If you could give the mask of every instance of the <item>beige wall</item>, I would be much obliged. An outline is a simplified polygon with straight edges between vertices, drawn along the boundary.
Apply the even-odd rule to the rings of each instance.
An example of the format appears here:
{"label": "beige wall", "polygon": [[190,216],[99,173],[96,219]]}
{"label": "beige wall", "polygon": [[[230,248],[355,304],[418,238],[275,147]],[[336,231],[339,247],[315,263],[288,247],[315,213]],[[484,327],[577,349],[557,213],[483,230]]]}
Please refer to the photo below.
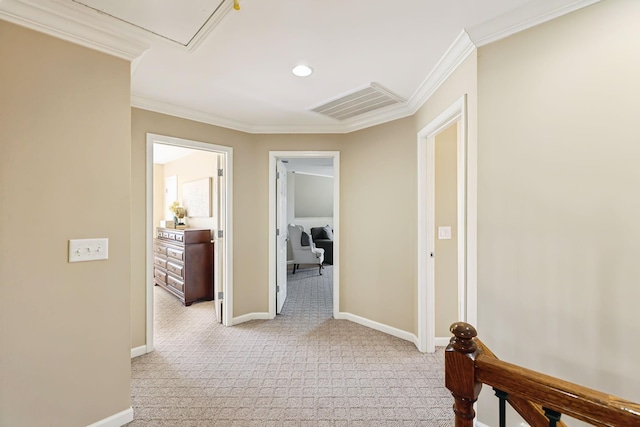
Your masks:
{"label": "beige wall", "polygon": [[[183,185],[189,182],[205,178],[213,178],[217,174],[219,154],[200,150],[171,162],[165,164],[163,182],[165,177],[176,175],[178,183],[178,201],[183,205]],[[211,217],[189,217],[185,220],[188,227],[193,228],[207,228],[213,230],[217,229],[217,225],[213,209],[213,203],[211,206]],[[211,191],[210,196],[211,204],[215,200],[214,189],[214,183],[211,179]]]}
{"label": "beige wall", "polygon": [[[467,233],[470,237],[477,233],[476,225],[473,221],[477,207],[476,189],[478,143],[477,138],[477,120],[478,112],[477,101],[478,97],[477,86],[477,51],[473,51],[462,63],[414,115],[415,134],[426,126],[456,101],[462,97],[466,96],[467,114],[467,201],[467,216],[470,220],[467,225]],[[468,239],[467,244],[467,254],[469,261],[467,265],[467,283],[475,280],[475,272],[476,266],[471,255],[476,251],[474,240]],[[418,299],[416,283],[414,299],[416,307]],[[415,325],[416,331],[418,322],[416,309]]]}
{"label": "beige wall", "polygon": [[[244,268],[237,262],[247,262],[242,254],[248,252],[247,248],[254,244],[252,233],[256,232],[257,226],[250,221],[245,221],[243,216],[251,215],[250,202],[256,191],[256,186],[252,185],[254,164],[252,136],[244,133],[135,108],[130,111],[132,116],[131,131],[132,188],[133,213],[132,226],[132,323],[131,348],[145,345],[146,315],[145,253],[146,235],[146,201],[145,197],[146,175],[146,133],[153,133],[233,147],[234,155],[243,160],[234,163],[234,185],[237,190],[234,194],[235,207],[234,224],[236,266],[241,267],[234,269],[235,289],[240,295],[241,305],[233,307],[235,312],[245,312],[260,311],[259,301],[252,297],[253,285],[263,280],[260,274],[263,269]],[[249,293],[249,298],[243,298],[245,292]]]}
{"label": "beige wall", "polygon": [[416,135],[412,119],[407,118],[346,135],[341,154],[340,255],[341,286],[340,290],[341,310],[403,330],[415,333],[414,316],[417,309],[414,296],[417,278],[417,237],[415,231],[417,227],[417,188]]}
{"label": "beige wall", "polygon": [[[130,285],[131,281],[130,222],[130,74],[128,62],[16,26],[0,20],[0,129],[2,140],[0,162],[0,198],[5,214],[0,228],[0,426],[85,426],[130,408]],[[109,259],[104,261],[67,263],[68,239],[104,237],[109,238]]]}
{"label": "beige wall", "polygon": [[[435,240],[435,337],[450,337],[449,326],[459,320],[457,307],[458,299],[458,258],[457,201],[457,124],[453,124],[436,136],[435,143],[435,225],[434,234]],[[447,226],[451,228],[451,239],[438,239],[438,227]]]}
{"label": "beige wall", "polygon": [[462,96],[466,95],[467,99],[468,126],[468,142],[469,160],[476,155],[477,130],[477,51],[473,51],[418,110],[414,116],[415,127],[416,133],[427,125]]}
{"label": "beige wall", "polygon": [[[415,253],[416,201],[415,131],[412,119],[405,119],[347,135],[251,135],[133,108],[132,141],[134,212],[134,280],[133,298],[134,337],[132,347],[144,345],[145,304],[144,295],[144,172],[146,132],[179,137],[233,147],[234,169],[233,183],[234,211],[234,316],[268,310],[268,151],[307,150],[341,151],[341,258],[341,310],[407,331],[415,333],[414,322]],[[400,154],[396,161],[390,163],[389,145]],[[380,193],[392,195],[395,204],[380,201]],[[391,285],[397,292],[397,298],[391,299],[385,295]]]}
{"label": "beige wall", "polygon": [[[500,358],[640,402],[639,342],[628,329],[637,324],[640,295],[638,259],[640,252],[640,199],[638,195],[640,147],[637,128],[640,105],[640,28],[637,24],[640,2],[633,0],[620,0],[603,2],[480,49],[478,62],[479,156],[478,162],[479,180],[479,326],[482,339]],[[481,421],[489,423],[496,403],[492,401],[480,405]]]}
{"label": "beige wall", "polygon": [[[145,149],[147,132],[233,147],[233,197],[234,273],[234,316],[257,312],[268,312],[268,150],[337,150],[339,135],[252,135],[134,108],[132,112],[132,155],[134,215],[133,222],[133,272],[132,307],[133,325],[132,347],[144,345],[145,317],[145,198]],[[264,248],[263,252],[256,248]]]}

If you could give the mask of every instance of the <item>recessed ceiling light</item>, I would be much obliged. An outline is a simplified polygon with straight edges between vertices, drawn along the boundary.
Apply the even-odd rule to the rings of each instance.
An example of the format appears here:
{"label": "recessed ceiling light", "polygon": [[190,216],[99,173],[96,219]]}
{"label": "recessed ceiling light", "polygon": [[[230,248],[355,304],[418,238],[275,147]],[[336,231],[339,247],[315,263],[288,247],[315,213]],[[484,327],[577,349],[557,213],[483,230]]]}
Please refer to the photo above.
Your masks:
{"label": "recessed ceiling light", "polygon": [[305,77],[309,76],[313,73],[313,69],[310,67],[306,65],[297,65],[292,69],[292,73],[297,76],[301,77]]}

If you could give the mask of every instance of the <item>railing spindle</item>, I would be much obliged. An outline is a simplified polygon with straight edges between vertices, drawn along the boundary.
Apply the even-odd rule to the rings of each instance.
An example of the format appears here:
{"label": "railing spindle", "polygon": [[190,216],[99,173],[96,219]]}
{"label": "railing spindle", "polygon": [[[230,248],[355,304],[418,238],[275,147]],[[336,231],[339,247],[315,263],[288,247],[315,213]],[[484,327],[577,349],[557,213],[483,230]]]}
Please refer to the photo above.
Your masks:
{"label": "railing spindle", "polygon": [[549,427],[556,427],[557,423],[559,422],[561,417],[561,413],[558,412],[545,407],[543,407],[543,408],[545,415],[549,420]]}
{"label": "railing spindle", "polygon": [[508,397],[508,393],[507,393],[495,388],[492,389],[495,391],[496,398],[497,396],[499,400],[499,427],[506,427],[506,402]]}

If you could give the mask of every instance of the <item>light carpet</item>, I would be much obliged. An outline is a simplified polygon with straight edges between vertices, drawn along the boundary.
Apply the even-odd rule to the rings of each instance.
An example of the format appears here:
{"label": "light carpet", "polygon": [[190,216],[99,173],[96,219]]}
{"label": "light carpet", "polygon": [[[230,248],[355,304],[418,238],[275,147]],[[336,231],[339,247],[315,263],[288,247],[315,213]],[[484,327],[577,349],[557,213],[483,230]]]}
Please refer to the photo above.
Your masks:
{"label": "light carpet", "polygon": [[269,321],[252,321],[232,327],[225,327],[215,322],[212,302],[202,302],[186,307],[162,288],[155,287],[155,352],[132,359],[132,405],[135,415],[130,427],[165,426],[414,426],[453,426],[452,398],[444,386],[443,348],[432,354],[420,354],[413,344],[349,321],[332,319],[332,266],[327,266],[319,277],[317,268],[303,269],[288,275],[288,295],[282,314]]}

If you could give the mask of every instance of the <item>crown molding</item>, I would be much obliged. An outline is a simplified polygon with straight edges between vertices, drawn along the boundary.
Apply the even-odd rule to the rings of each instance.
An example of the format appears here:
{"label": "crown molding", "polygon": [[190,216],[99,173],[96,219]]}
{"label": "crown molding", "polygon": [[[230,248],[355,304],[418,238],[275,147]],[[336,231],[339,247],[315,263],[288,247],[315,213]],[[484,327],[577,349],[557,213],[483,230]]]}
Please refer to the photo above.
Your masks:
{"label": "crown molding", "polygon": [[445,53],[429,75],[422,83],[409,101],[366,113],[334,124],[326,125],[304,125],[300,126],[290,125],[281,126],[253,125],[218,117],[207,113],[146,98],[136,96],[132,96],[132,106],[214,125],[254,134],[342,134],[349,133],[403,118],[413,115],[433,94],[476,48],[466,32],[462,31]]}
{"label": "crown molding", "polygon": [[306,134],[311,133],[326,134],[349,133],[414,115],[477,47],[487,44],[595,3],[601,0],[576,0],[569,3],[565,0],[537,0],[481,25],[462,31],[447,50],[428,76],[407,102],[364,114],[335,124],[299,126],[292,125],[278,126],[270,126],[252,125],[221,118],[205,113],[154,101],[136,99],[137,106],[154,111],[254,134]]}
{"label": "crown molding", "polygon": [[197,110],[140,96],[132,94],[131,99],[131,106],[137,108],[143,109],[159,113],[196,121],[243,132],[248,133],[255,133],[252,126],[244,123],[220,117]]}
{"label": "crown molding", "polygon": [[[598,2],[599,0],[536,0],[485,23],[461,32],[431,72],[407,102],[363,114],[347,120],[327,125],[278,125],[274,126],[254,125],[224,118],[193,109],[138,96],[132,94],[131,103],[135,107],[227,128],[247,133],[348,133],[413,115],[421,107],[476,48]],[[0,18],[80,45],[131,61],[132,74],[144,54],[150,47],[142,34],[87,10],[72,2],[59,0],[0,0]],[[188,51],[194,51],[231,8],[232,0],[225,0],[217,17],[206,25],[187,46]]]}
{"label": "crown molding", "polygon": [[464,29],[454,41],[438,62],[434,68],[412,96],[409,102],[410,114],[415,114],[418,110],[453,73],[476,48],[468,33]]}
{"label": "crown molding", "polygon": [[294,126],[258,126],[254,127],[254,133],[303,133],[308,134],[312,133],[323,134],[344,134],[356,131],[406,117],[411,115],[406,102],[405,103],[389,106],[379,110],[368,112],[346,120],[338,121],[334,124],[322,125]]}
{"label": "crown molding", "polygon": [[350,132],[345,130],[344,127],[339,125],[289,125],[279,126],[261,125],[252,127],[252,133],[257,134],[342,134]]}
{"label": "crown molding", "polygon": [[450,46],[427,77],[407,102],[376,111],[369,112],[346,121],[340,128],[342,133],[348,133],[414,115],[417,111],[437,90],[476,48],[464,29]]}
{"label": "crown molding", "polygon": [[112,31],[107,30],[95,17],[81,12],[77,9],[51,0],[40,0],[36,1],[24,0],[0,0],[0,19],[8,21],[52,36],[130,61],[135,60],[151,47],[147,43],[119,35]]}
{"label": "crown molding", "polygon": [[341,134],[348,133],[412,115],[405,105],[395,107],[392,112],[382,112],[371,117],[354,122],[325,125],[253,125],[224,118],[197,110],[136,95],[131,96],[131,106],[137,108],[208,124],[229,129],[252,134]]}
{"label": "crown molding", "polygon": [[286,126],[253,125],[220,117],[212,114],[189,108],[136,95],[132,95],[131,102],[132,107],[146,110],[207,124],[251,134],[299,134],[322,133],[346,133],[342,126],[330,125],[284,125]]}
{"label": "crown molding", "polygon": [[575,0],[568,3],[566,0],[539,0],[535,1],[531,1],[521,7],[506,13],[494,19],[468,29],[469,34],[477,48],[482,46],[507,37],[559,17],[596,3],[602,0]]}

